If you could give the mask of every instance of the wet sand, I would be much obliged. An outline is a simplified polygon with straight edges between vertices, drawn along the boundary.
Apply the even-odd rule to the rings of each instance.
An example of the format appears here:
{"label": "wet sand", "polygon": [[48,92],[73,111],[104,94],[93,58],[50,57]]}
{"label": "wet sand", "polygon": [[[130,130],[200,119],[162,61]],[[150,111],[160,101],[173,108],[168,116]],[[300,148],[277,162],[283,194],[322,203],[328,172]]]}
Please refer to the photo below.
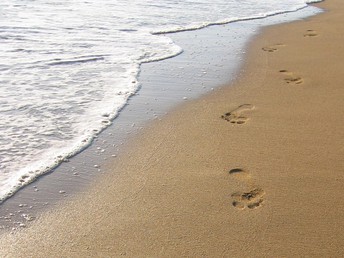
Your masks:
{"label": "wet sand", "polygon": [[317,5],[326,9],[325,13],[302,21],[269,27],[251,43],[242,74],[232,87],[223,87],[200,99],[183,104],[161,120],[153,123],[127,145],[125,151],[117,157],[117,161],[107,166],[108,173],[97,182],[93,188],[45,214],[28,228],[18,232],[1,236],[0,256],[17,257],[45,257],[49,256],[68,257],[116,257],[120,256],[137,257],[289,257],[300,256],[323,257],[341,257],[344,253],[343,189],[344,175],[344,125],[343,121],[344,107],[343,97],[344,41],[344,3],[338,0],[328,0]]}

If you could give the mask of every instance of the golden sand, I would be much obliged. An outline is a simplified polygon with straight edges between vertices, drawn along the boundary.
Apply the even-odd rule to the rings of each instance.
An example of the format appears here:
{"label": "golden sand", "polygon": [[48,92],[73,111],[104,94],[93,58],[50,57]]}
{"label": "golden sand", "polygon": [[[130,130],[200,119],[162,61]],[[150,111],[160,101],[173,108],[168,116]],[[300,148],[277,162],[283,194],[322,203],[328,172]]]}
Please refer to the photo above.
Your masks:
{"label": "golden sand", "polygon": [[243,74],[233,86],[222,88],[201,99],[185,104],[167,116],[151,125],[126,148],[126,155],[119,156],[115,164],[109,165],[109,173],[87,192],[59,208],[44,215],[28,228],[12,235],[3,235],[1,239],[0,256],[21,257],[80,257],[254,257],[344,257],[344,121],[344,2],[340,0],[328,0],[317,5],[327,9],[325,13],[305,20],[266,28],[251,44]]}

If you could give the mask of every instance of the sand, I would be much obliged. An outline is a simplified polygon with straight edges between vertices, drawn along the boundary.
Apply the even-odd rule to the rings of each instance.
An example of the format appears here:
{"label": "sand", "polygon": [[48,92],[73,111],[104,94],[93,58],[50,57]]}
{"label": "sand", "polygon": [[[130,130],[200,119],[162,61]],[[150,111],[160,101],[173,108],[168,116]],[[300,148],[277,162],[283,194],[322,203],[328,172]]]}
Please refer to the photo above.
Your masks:
{"label": "sand", "polygon": [[5,234],[1,236],[0,256],[19,257],[151,257],[342,257],[344,253],[344,197],[344,161],[344,122],[344,86],[344,44],[344,2],[339,0],[328,0],[317,5],[324,8],[327,12],[305,20],[266,28],[250,45],[245,64],[240,77],[231,87],[223,87],[200,99],[186,103],[147,127],[140,136],[130,141],[115,163],[108,164],[108,173],[95,184],[93,188],[51,211],[46,213],[29,227],[13,234]]}

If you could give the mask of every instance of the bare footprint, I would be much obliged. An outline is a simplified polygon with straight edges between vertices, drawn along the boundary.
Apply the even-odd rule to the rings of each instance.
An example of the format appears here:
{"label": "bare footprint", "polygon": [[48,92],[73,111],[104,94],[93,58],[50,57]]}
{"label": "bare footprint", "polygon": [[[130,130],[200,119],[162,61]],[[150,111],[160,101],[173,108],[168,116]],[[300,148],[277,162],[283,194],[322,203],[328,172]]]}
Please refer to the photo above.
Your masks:
{"label": "bare footprint", "polygon": [[225,114],[221,116],[221,118],[233,124],[243,124],[247,122],[248,118],[241,113],[255,109],[254,108],[254,106],[250,104],[245,104],[241,105],[232,111]]}
{"label": "bare footprint", "polygon": [[265,191],[263,189],[259,188],[254,188],[250,190],[245,192],[236,192],[231,195],[232,199],[233,199],[232,204],[235,208],[243,209],[247,207],[249,209],[253,209],[257,208],[261,206],[264,200],[263,197],[265,195]]}
{"label": "bare footprint", "polygon": [[233,208],[234,207],[238,209],[244,209],[246,208],[251,209],[255,209],[261,206],[264,201],[263,196],[265,195],[265,191],[262,188],[258,187],[253,187],[252,184],[251,176],[249,172],[243,169],[239,168],[234,168],[229,171],[229,174],[234,177],[238,180],[243,181],[248,186],[244,187],[250,189],[249,191],[239,191],[232,194],[231,195]]}
{"label": "bare footprint", "polygon": [[303,83],[303,79],[301,77],[297,76],[296,77],[293,73],[286,70],[280,70],[279,72],[285,75],[285,78],[284,79],[286,83],[291,84],[301,84]]}
{"label": "bare footprint", "polygon": [[304,35],[304,37],[314,37],[318,36],[318,33],[314,30],[307,30],[307,31]]}
{"label": "bare footprint", "polygon": [[275,44],[275,45],[263,47],[262,50],[268,52],[273,52],[278,51],[279,48],[285,46],[284,44]]}

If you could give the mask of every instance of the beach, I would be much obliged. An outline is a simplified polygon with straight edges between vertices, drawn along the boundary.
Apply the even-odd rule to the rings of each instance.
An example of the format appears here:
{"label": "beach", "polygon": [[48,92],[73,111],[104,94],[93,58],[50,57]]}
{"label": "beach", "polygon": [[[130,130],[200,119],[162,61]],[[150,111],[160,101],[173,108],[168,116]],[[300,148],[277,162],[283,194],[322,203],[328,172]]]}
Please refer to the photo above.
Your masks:
{"label": "beach", "polygon": [[344,252],[343,190],[344,174],[343,149],[344,130],[343,75],[344,61],[343,36],[344,4],[338,0],[328,0],[315,5],[326,10],[322,14],[299,21],[267,27],[251,41],[238,77],[232,85],[220,87],[200,98],[186,102],[162,117],[150,123],[136,136],[130,139],[116,159],[104,165],[105,173],[86,190],[44,213],[28,227],[15,232],[1,235],[0,256],[7,257],[261,257],[342,257]]}

